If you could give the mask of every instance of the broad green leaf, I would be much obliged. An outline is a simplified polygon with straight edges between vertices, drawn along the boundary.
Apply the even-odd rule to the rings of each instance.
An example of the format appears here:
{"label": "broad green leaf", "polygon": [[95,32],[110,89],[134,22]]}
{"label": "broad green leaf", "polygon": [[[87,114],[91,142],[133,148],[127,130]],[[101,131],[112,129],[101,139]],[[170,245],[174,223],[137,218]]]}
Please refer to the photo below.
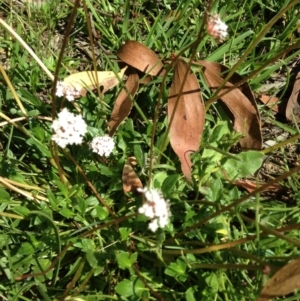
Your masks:
{"label": "broad green leaf", "polygon": [[0,200],[1,200],[0,202],[7,201],[11,200],[10,199],[10,195],[7,191],[2,188],[0,188]]}
{"label": "broad green leaf", "polygon": [[168,176],[166,172],[164,171],[160,171],[162,172],[158,172],[154,175],[152,180],[154,184],[154,188],[155,187],[160,189],[162,186],[162,184]]}
{"label": "broad green leaf", "polygon": [[132,229],[130,228],[120,227],[119,230],[121,237],[122,240],[126,240],[129,236],[132,231]]}
{"label": "broad green leaf", "polygon": [[[129,279],[131,280],[126,279],[122,281],[117,285],[115,289],[118,294],[125,297],[136,296],[140,297],[145,291],[145,287],[142,281],[136,276],[133,276]],[[133,299],[136,300],[138,299]]]}
{"label": "broad green leaf", "polygon": [[141,144],[134,144],[133,147],[134,157],[135,157],[138,164],[138,166],[142,167],[144,164],[144,152],[142,151]]}
{"label": "broad green leaf", "polygon": [[100,220],[104,220],[109,214],[108,210],[104,207],[99,205],[96,205],[92,211],[91,214],[92,216],[99,219]]}
{"label": "broad green leaf", "polygon": [[180,176],[177,174],[172,174],[174,175],[169,175],[169,176],[165,178],[162,184],[162,190],[166,196],[167,195],[170,194],[177,182]]}
{"label": "broad green leaf", "polygon": [[222,196],[223,192],[223,188],[222,181],[220,179],[216,179],[209,188],[207,195],[207,199],[212,202],[214,202],[219,201],[221,196]]}
{"label": "broad green leaf", "polygon": [[134,253],[130,255],[128,252],[121,252],[117,254],[117,260],[119,268],[125,270],[125,269],[129,269],[136,260],[138,255],[137,253]]}
{"label": "broad green leaf", "polygon": [[93,268],[97,266],[98,262],[95,256],[93,251],[88,250],[86,253],[86,258],[90,266],[91,267]]}
{"label": "broad green leaf", "polygon": [[225,170],[228,177],[233,180],[236,179],[242,178],[253,174],[257,169],[261,167],[263,160],[264,154],[260,152],[256,151],[247,151],[241,153],[235,156],[241,160],[235,160],[231,158],[227,159],[223,165],[222,166]]}
{"label": "broad green leaf", "polygon": [[193,289],[195,288],[191,287],[185,292],[186,301],[196,301],[196,299],[194,295],[195,290]]}
{"label": "broad green leaf", "polygon": [[219,287],[218,278],[216,274],[214,273],[209,273],[209,274],[205,279],[205,280],[207,284],[213,291],[215,293],[217,292]]}
{"label": "broad green leaf", "polygon": [[87,206],[86,202],[83,198],[79,197],[77,198],[78,206],[75,206],[79,209],[80,213],[84,215],[86,212]]}
{"label": "broad green leaf", "polygon": [[59,211],[59,207],[57,205],[58,202],[55,196],[51,190],[49,189],[47,189],[47,196],[49,201],[51,205],[53,210],[58,211]]}
{"label": "broad green leaf", "polygon": [[29,255],[33,254],[35,250],[34,251],[33,245],[28,242],[26,242],[22,244],[18,251],[18,254],[21,255]]}
{"label": "broad green leaf", "polygon": [[127,279],[126,279],[117,284],[117,286],[115,288],[116,292],[122,296],[124,297],[128,297],[133,295],[134,294],[133,287],[133,282]]}
{"label": "broad green leaf", "polygon": [[67,218],[71,218],[74,214],[72,211],[67,208],[64,208],[58,212],[63,216]]}
{"label": "broad green leaf", "polygon": [[[220,121],[222,122],[218,122],[218,124],[214,127],[212,132],[210,136],[209,137],[209,143],[211,144],[214,142],[218,142],[226,135],[230,133],[230,128],[229,130],[228,123],[225,121]],[[218,145],[217,143],[216,146]]]}
{"label": "broad green leaf", "polygon": [[[48,259],[38,259],[37,262],[37,264],[33,266],[32,272],[35,274],[43,272],[47,270],[51,264],[51,261]],[[51,279],[53,273],[53,269],[51,269],[44,275],[40,276],[36,276],[34,277],[40,281],[44,281],[46,276],[47,279]]]}
{"label": "broad green leaf", "polygon": [[36,147],[39,151],[40,153],[41,151],[42,155],[48,158],[52,156],[50,150],[49,152],[49,148],[47,146],[36,139],[34,138],[30,138],[25,142],[29,145],[32,146],[36,146]]}
{"label": "broad green leaf", "polygon": [[183,282],[188,278],[188,275],[186,273],[186,263],[180,258],[175,261],[177,262],[172,262],[165,270],[165,274],[166,274],[175,278]]}
{"label": "broad green leaf", "polygon": [[23,206],[17,206],[13,208],[13,211],[18,214],[22,216],[27,216],[30,212],[31,211],[27,208]]}

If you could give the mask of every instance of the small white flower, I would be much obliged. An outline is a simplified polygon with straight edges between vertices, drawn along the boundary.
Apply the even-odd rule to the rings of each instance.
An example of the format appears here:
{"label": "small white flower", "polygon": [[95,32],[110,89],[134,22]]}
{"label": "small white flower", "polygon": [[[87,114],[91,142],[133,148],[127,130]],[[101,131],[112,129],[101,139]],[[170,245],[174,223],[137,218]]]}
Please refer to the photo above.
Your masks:
{"label": "small white flower", "polygon": [[228,34],[227,30],[228,28],[228,27],[225,23],[221,21],[220,16],[217,14],[212,15],[214,16],[209,17],[207,24],[207,31],[209,35],[221,42],[224,41]]}
{"label": "small white flower", "polygon": [[55,133],[52,137],[52,140],[56,142],[60,147],[64,148],[68,145],[75,144],[81,144],[84,136],[87,131],[87,126],[81,115],[75,115],[71,113],[65,108],[58,114],[58,119],[53,121],[52,126],[51,126]]}
{"label": "small white flower", "polygon": [[165,200],[162,195],[161,192],[155,189],[150,189],[148,188],[144,189],[138,188],[138,191],[144,194],[145,200],[143,206],[138,209],[139,213],[144,215],[150,219],[151,221],[148,226],[151,231],[155,233],[158,228],[164,228],[168,223],[170,215],[171,217],[170,205],[169,200]]}
{"label": "small white flower", "polygon": [[92,149],[92,151],[98,154],[98,155],[108,157],[112,152],[114,148],[115,144],[112,138],[108,136],[98,136],[100,137],[95,137],[92,141],[90,145]]}
{"label": "small white flower", "polygon": [[57,82],[56,91],[56,96],[61,97],[64,95],[63,92],[63,85],[61,81],[59,81]]}
{"label": "small white flower", "polygon": [[56,96],[60,97],[65,96],[66,96],[67,100],[71,102],[75,100],[73,99],[80,97],[81,95],[81,88],[77,87],[73,87],[73,86],[62,81],[58,81],[57,83],[56,90]]}
{"label": "small white flower", "polygon": [[153,219],[149,224],[148,227],[152,232],[156,232],[159,227],[158,223],[158,219],[157,218]]}

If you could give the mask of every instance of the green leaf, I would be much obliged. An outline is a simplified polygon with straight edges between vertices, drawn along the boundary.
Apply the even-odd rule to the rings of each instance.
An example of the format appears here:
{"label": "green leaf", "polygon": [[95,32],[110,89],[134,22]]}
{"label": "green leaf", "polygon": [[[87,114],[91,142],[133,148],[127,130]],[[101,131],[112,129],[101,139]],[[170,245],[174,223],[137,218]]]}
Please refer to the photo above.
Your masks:
{"label": "green leaf", "polygon": [[72,211],[67,208],[64,208],[58,212],[63,216],[67,218],[71,218],[74,214]]}
{"label": "green leaf", "polygon": [[185,292],[186,301],[196,301],[196,299],[194,295],[195,290],[193,289],[195,288],[191,287]]}
{"label": "green leaf", "polygon": [[236,45],[240,45],[242,41],[246,39],[249,35],[253,35],[255,33],[251,30],[249,30],[238,36],[234,39],[229,41],[225,44],[220,47],[218,47],[216,51],[211,54],[207,57],[206,56],[206,60],[213,62],[220,60],[225,54],[232,50],[232,48],[236,46]]}
{"label": "green leaf", "polygon": [[142,151],[141,144],[134,144],[133,148],[133,152],[135,157],[138,164],[138,166],[142,167],[144,164],[144,152]]}
{"label": "green leaf", "polygon": [[85,215],[87,207],[86,202],[83,198],[79,197],[77,197],[78,206],[76,207],[78,208],[80,213],[84,215]]}
{"label": "green leaf", "polygon": [[31,211],[27,208],[22,206],[19,206],[15,207],[11,210],[18,214],[22,216],[27,216]]}
{"label": "green leaf", "polygon": [[114,175],[113,171],[110,169],[112,168],[110,168],[105,165],[102,165],[101,163],[100,168],[101,175],[104,175],[110,177]]}
{"label": "green leaf", "polygon": [[74,246],[79,248],[84,252],[94,252],[96,249],[95,244],[93,240],[86,238],[81,239],[79,242],[74,243]]}
{"label": "green leaf", "polygon": [[246,177],[253,174],[257,169],[261,167],[263,160],[264,154],[260,152],[256,151],[246,151],[248,152],[243,152],[235,156],[235,157],[239,159],[239,161],[231,158],[227,159],[223,165],[228,177],[233,180],[241,178]]}
{"label": "green leaf", "polygon": [[51,190],[49,189],[47,189],[47,196],[51,205],[53,209],[53,210],[58,211],[59,211],[59,207],[57,205],[58,202],[55,196]]}
{"label": "green leaf", "polygon": [[[43,272],[47,270],[51,264],[51,261],[48,259],[38,259],[37,265],[33,266],[32,272],[35,274]],[[44,281],[46,276],[47,279],[51,279],[52,278],[53,270],[54,269],[50,269],[45,275],[40,276],[36,276],[34,277],[40,281]]]}
{"label": "green leaf", "polygon": [[172,190],[173,192],[174,187],[176,184],[180,176],[177,174],[172,174],[174,175],[169,175],[163,182],[162,187],[162,191],[163,191],[165,195],[167,195],[171,193]]}
{"label": "green leaf", "polygon": [[88,250],[86,253],[86,258],[90,266],[91,267],[93,268],[97,266],[98,262],[95,256],[93,251]]}
{"label": "green leaf", "polygon": [[166,172],[162,171],[163,172],[158,172],[153,176],[153,180],[154,186],[155,187],[160,189],[162,186],[162,184],[164,181],[168,176]]}
{"label": "green leaf", "polygon": [[[136,296],[140,297],[143,293],[146,290],[143,282],[136,276],[133,276],[129,279],[131,280],[126,279],[120,282],[115,288],[116,292],[122,296],[128,297],[132,296]],[[136,300],[138,299],[133,299]]]}
{"label": "green leaf", "polygon": [[219,201],[219,200],[223,193],[223,185],[221,180],[220,179],[216,179],[212,184],[211,187],[209,187],[207,195],[207,199],[212,202],[214,202]]}
{"label": "green leaf", "polygon": [[214,273],[209,273],[209,274],[205,279],[205,280],[207,284],[213,291],[215,294],[218,290],[219,284],[217,275]]}
{"label": "green leaf", "polygon": [[25,101],[34,105],[34,107],[41,107],[42,103],[40,99],[35,95],[31,94],[30,92],[23,88],[20,88],[20,91],[22,95],[21,99]]}
{"label": "green leaf", "polygon": [[35,250],[34,251],[33,245],[28,242],[24,242],[26,243],[22,243],[22,244],[18,251],[18,254],[23,256],[25,255],[29,255],[33,254]]}
{"label": "green leaf", "polygon": [[176,260],[176,264],[175,262],[172,262],[165,270],[165,274],[166,274],[175,278],[183,282],[188,278],[188,275],[186,273],[186,263],[180,258]]}
{"label": "green leaf", "polygon": [[11,200],[10,199],[10,195],[7,191],[2,188],[0,188],[0,200],[1,200],[0,202],[7,201]]}
{"label": "green leaf", "polygon": [[3,248],[10,240],[8,235],[4,234],[0,234],[0,248]]}
{"label": "green leaf", "polygon": [[130,228],[121,227],[120,229],[119,227],[119,231],[121,236],[121,240],[126,240],[129,236],[132,231],[132,229]]}
{"label": "green leaf", "polygon": [[186,202],[184,202],[184,206],[186,211],[185,221],[189,221],[194,215],[195,217],[195,211],[192,209],[195,208],[191,206]]}
{"label": "green leaf", "polygon": [[105,207],[97,205],[92,211],[91,213],[92,217],[97,218],[101,220],[105,220],[106,218],[109,214],[108,210]]}
{"label": "green leaf", "polygon": [[129,297],[133,295],[134,293],[133,288],[133,284],[130,280],[126,279],[117,284],[117,286],[115,288],[116,292],[122,296],[127,297]]}
{"label": "green leaf", "polygon": [[47,146],[36,139],[32,138],[31,138],[27,140],[26,143],[31,146],[36,146],[36,149],[43,154],[41,155],[44,156],[48,158],[51,158],[51,152],[50,152],[48,147]]}
{"label": "green leaf", "polygon": [[117,260],[119,268],[124,270],[127,269],[131,268],[132,264],[136,261],[138,254],[136,253],[131,254],[131,255],[127,252],[125,252],[121,251],[117,256]]}
{"label": "green leaf", "polygon": [[143,293],[145,290],[145,286],[143,282],[137,277],[139,276],[133,276],[129,279],[133,282],[134,286],[133,288],[134,290],[134,295],[136,295],[140,297]]}
{"label": "green leaf", "polygon": [[211,144],[214,142],[220,142],[218,141],[222,139],[222,137],[230,133],[229,127],[228,126],[228,122],[224,121],[220,121],[222,122],[218,122],[218,123],[213,129],[212,133],[209,138],[209,143]]}

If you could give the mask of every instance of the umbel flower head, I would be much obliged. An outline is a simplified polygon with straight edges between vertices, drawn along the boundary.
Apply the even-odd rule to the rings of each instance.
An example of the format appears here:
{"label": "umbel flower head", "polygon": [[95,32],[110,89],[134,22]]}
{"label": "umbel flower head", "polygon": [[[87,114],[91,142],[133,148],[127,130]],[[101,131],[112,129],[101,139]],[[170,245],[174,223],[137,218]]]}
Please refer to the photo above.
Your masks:
{"label": "umbel flower head", "polygon": [[165,200],[162,195],[160,191],[156,189],[152,189],[148,188],[144,189],[138,188],[138,191],[144,194],[145,200],[143,206],[139,208],[138,213],[143,214],[151,220],[148,227],[152,232],[156,232],[158,228],[164,228],[168,223],[170,215],[171,217],[170,205],[169,200]]}
{"label": "umbel flower head", "polygon": [[79,97],[82,95],[80,94],[81,88],[79,88],[73,87],[73,86],[62,81],[58,81],[56,87],[56,96],[60,97],[65,96],[67,100],[71,102],[75,100],[74,99]]}
{"label": "umbel flower head", "polygon": [[92,151],[98,154],[98,155],[108,157],[112,152],[114,148],[115,144],[112,138],[108,136],[98,136],[93,139],[90,145],[92,149]]}
{"label": "umbel flower head", "polygon": [[227,30],[228,28],[228,27],[225,23],[221,21],[220,16],[217,14],[213,14],[215,15],[210,16],[207,23],[207,31],[209,35],[221,42],[224,41],[228,34]]}
{"label": "umbel flower head", "polygon": [[81,115],[76,115],[70,112],[65,108],[58,114],[58,119],[53,121],[52,126],[51,126],[55,133],[52,137],[52,140],[56,142],[60,147],[64,148],[68,145],[75,144],[81,144],[84,136],[87,131],[87,126]]}

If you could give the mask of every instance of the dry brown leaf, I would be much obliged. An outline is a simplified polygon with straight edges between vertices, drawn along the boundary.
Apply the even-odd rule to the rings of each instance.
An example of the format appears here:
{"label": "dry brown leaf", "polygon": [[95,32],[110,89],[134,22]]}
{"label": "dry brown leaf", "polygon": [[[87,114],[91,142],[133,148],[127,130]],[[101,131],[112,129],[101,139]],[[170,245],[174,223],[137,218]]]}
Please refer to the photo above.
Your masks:
{"label": "dry brown leaf", "polygon": [[[239,141],[243,149],[262,149],[262,138],[260,120],[258,109],[253,95],[251,90],[247,84],[244,84],[240,87],[232,90],[221,97],[222,102],[223,102],[233,115],[234,119],[234,129],[244,135]],[[205,67],[204,71],[204,75],[209,86],[215,90],[220,86],[223,80],[221,76],[222,70],[226,71],[226,68],[218,63],[214,63],[206,61],[198,61],[199,64]],[[227,82],[223,89],[218,94],[222,94],[235,85],[230,82]],[[242,79],[239,75],[235,74],[231,80],[234,84]]]}
{"label": "dry brown leaf", "polygon": [[300,72],[299,72],[296,77],[294,85],[293,90],[287,104],[286,111],[286,118],[289,120],[293,121],[293,115],[297,123],[300,122],[300,77]]}
{"label": "dry brown leaf", "polygon": [[[237,180],[233,182],[233,184],[243,188],[249,192],[250,193],[259,188],[264,184],[262,183],[258,183],[245,180]],[[274,184],[269,186],[263,191],[276,191],[278,190],[280,186],[278,184]]]}
{"label": "dry brown leaf", "polygon": [[136,159],[135,157],[129,157],[127,159],[123,169],[122,179],[123,185],[123,189],[124,193],[133,192],[137,191],[137,188],[143,188],[143,185],[141,181],[137,176],[132,166],[136,165],[137,164]]}
{"label": "dry brown leaf", "polygon": [[97,73],[93,71],[87,71],[75,73],[67,77],[63,80],[63,84],[64,83],[71,86],[79,92],[80,96],[85,95],[87,88],[92,90],[97,88],[98,85],[103,87],[102,93],[104,93],[115,86],[120,82],[118,78],[123,79],[124,72],[126,71],[127,67],[125,67],[117,75],[111,71],[98,71]]}
{"label": "dry brown leaf", "polygon": [[283,296],[291,293],[300,288],[300,258],[292,261],[286,265],[274,274],[272,278],[270,279],[262,290],[257,300],[258,301],[265,301],[269,300],[278,296]]}
{"label": "dry brown leaf", "polygon": [[129,65],[145,73],[156,76],[163,76],[165,73],[162,63],[156,54],[150,49],[144,45],[136,41],[128,41],[123,45],[121,46],[117,52],[117,56],[123,61]]}
{"label": "dry brown leaf", "polygon": [[262,102],[273,111],[277,113],[279,112],[279,109],[277,104],[279,99],[277,97],[273,97],[263,94],[258,96],[259,100]]}
{"label": "dry brown leaf", "polygon": [[[139,79],[138,74],[134,72],[129,75],[126,83],[125,86],[128,89],[123,88],[117,98],[112,112],[110,120],[108,124],[110,130],[109,135],[112,137],[122,121],[128,116],[132,108],[133,103],[132,102],[131,98],[132,97],[133,98],[138,89],[139,85]],[[128,94],[128,92],[131,94],[131,97]]]}
{"label": "dry brown leaf", "polygon": [[[199,83],[196,77],[185,62],[178,60],[175,65],[173,79],[169,95],[168,104],[168,116],[169,122],[172,122],[170,126],[170,142],[173,149],[179,158],[181,165],[182,172],[189,181],[191,181],[191,171],[192,163],[190,159],[190,154],[198,150],[200,144],[205,122],[205,108],[202,100]],[[180,89],[183,84],[182,94],[179,96]],[[188,75],[185,81],[183,82],[185,75],[188,71]],[[174,111],[175,109],[173,120],[171,120]]]}

